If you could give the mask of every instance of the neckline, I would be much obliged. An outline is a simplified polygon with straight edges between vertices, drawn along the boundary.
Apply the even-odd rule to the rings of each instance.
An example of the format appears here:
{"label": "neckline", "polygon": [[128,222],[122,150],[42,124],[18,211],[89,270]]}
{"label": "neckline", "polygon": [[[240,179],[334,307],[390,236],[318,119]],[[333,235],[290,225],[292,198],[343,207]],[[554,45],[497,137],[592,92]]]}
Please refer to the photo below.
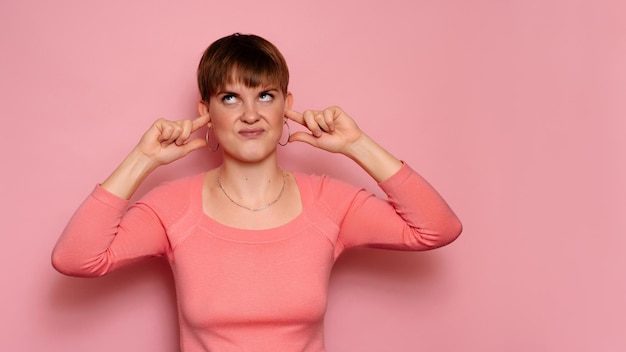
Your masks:
{"label": "neckline", "polygon": [[202,195],[204,182],[207,173],[200,174],[195,181],[191,188],[192,198],[192,206],[199,211],[200,225],[213,236],[226,240],[234,242],[247,243],[263,243],[274,242],[284,240],[294,236],[301,232],[307,222],[306,217],[306,211],[309,200],[309,196],[305,189],[303,182],[302,175],[297,172],[292,172],[300,195],[301,207],[301,211],[297,216],[285,223],[274,227],[263,229],[251,229],[239,228],[219,222],[204,212]]}

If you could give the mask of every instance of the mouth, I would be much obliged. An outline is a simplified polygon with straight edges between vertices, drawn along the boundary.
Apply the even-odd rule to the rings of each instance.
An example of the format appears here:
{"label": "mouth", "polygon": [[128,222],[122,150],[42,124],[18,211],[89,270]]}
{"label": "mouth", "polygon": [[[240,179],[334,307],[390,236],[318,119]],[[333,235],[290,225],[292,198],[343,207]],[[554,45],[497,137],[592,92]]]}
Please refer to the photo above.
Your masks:
{"label": "mouth", "polygon": [[261,136],[266,132],[262,129],[247,129],[245,130],[240,130],[239,133],[242,137],[247,138],[256,138]]}

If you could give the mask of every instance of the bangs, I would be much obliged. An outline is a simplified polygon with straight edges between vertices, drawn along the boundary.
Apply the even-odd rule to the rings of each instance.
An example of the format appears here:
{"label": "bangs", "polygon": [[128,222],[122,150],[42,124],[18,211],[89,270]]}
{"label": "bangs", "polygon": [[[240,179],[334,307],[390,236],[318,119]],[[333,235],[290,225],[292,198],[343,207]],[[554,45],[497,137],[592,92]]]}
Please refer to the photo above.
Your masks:
{"label": "bangs", "polygon": [[286,94],[289,78],[287,66],[283,56],[272,44],[259,37],[253,36],[235,35],[219,40],[207,49],[200,63],[198,70],[198,83],[203,100],[208,102],[209,98],[225,88],[227,84],[240,83],[249,88],[266,87],[273,86]]}
{"label": "bangs", "polygon": [[222,90],[226,84],[230,84],[239,83],[249,88],[266,87],[272,86],[283,91],[283,93],[286,93],[286,87],[281,87],[281,78],[278,70],[273,63],[267,63],[253,62],[250,64],[244,66],[241,62],[232,65],[226,72],[229,72],[228,76],[224,77],[220,82],[215,82],[215,92]]}

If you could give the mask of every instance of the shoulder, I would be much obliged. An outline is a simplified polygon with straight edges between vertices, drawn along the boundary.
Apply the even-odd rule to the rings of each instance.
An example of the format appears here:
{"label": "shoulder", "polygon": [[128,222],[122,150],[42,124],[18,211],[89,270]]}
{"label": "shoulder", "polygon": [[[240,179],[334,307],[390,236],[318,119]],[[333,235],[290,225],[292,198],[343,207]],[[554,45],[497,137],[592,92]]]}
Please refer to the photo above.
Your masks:
{"label": "shoulder", "polygon": [[310,192],[310,194],[315,196],[332,197],[330,198],[341,196],[350,193],[356,193],[362,189],[344,181],[336,179],[324,174],[319,175],[315,174],[306,174],[297,172],[293,172],[300,187],[305,189],[303,191]]}
{"label": "shoulder", "polygon": [[149,191],[145,196],[141,198],[141,201],[154,202],[171,202],[180,199],[184,199],[189,197],[193,183],[198,181],[198,179],[202,177],[201,173],[197,175],[189,176],[161,183]]}
{"label": "shoulder", "polygon": [[294,172],[303,199],[305,199],[314,204],[315,208],[319,210],[323,210],[329,215],[337,216],[345,213],[350,206],[365,193],[364,189],[353,185],[347,182],[333,178],[327,175],[313,175]]}
{"label": "shoulder", "polygon": [[167,219],[173,220],[179,217],[190,209],[195,196],[201,197],[203,174],[198,174],[185,177],[162,183],[150,190],[146,195],[139,199],[136,203],[138,205],[146,206],[153,210],[162,220]]}

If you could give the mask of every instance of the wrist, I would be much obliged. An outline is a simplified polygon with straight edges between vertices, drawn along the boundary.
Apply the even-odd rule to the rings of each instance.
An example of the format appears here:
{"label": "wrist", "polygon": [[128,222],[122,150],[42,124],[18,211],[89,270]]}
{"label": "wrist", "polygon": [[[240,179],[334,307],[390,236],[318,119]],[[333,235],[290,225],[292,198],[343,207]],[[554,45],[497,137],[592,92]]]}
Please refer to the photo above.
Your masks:
{"label": "wrist", "polygon": [[402,166],[402,162],[387,151],[367,135],[362,133],[360,137],[347,148],[344,154],[353,160],[358,164],[371,176],[379,183],[390,177],[398,171]]}
{"label": "wrist", "polygon": [[360,133],[362,134],[353,142],[349,145],[347,147],[343,153],[344,155],[357,162],[361,159],[366,158],[370,155],[372,151],[377,145],[369,136],[364,133]]}
{"label": "wrist", "polygon": [[143,181],[153,170],[159,166],[156,162],[146,155],[135,149],[130,153],[106,180],[102,183],[102,187],[108,191],[122,198],[129,199],[133,195],[135,191]]}
{"label": "wrist", "polygon": [[150,173],[160,165],[156,160],[135,148],[129,153],[121,164],[127,167],[137,176],[146,175]]}

